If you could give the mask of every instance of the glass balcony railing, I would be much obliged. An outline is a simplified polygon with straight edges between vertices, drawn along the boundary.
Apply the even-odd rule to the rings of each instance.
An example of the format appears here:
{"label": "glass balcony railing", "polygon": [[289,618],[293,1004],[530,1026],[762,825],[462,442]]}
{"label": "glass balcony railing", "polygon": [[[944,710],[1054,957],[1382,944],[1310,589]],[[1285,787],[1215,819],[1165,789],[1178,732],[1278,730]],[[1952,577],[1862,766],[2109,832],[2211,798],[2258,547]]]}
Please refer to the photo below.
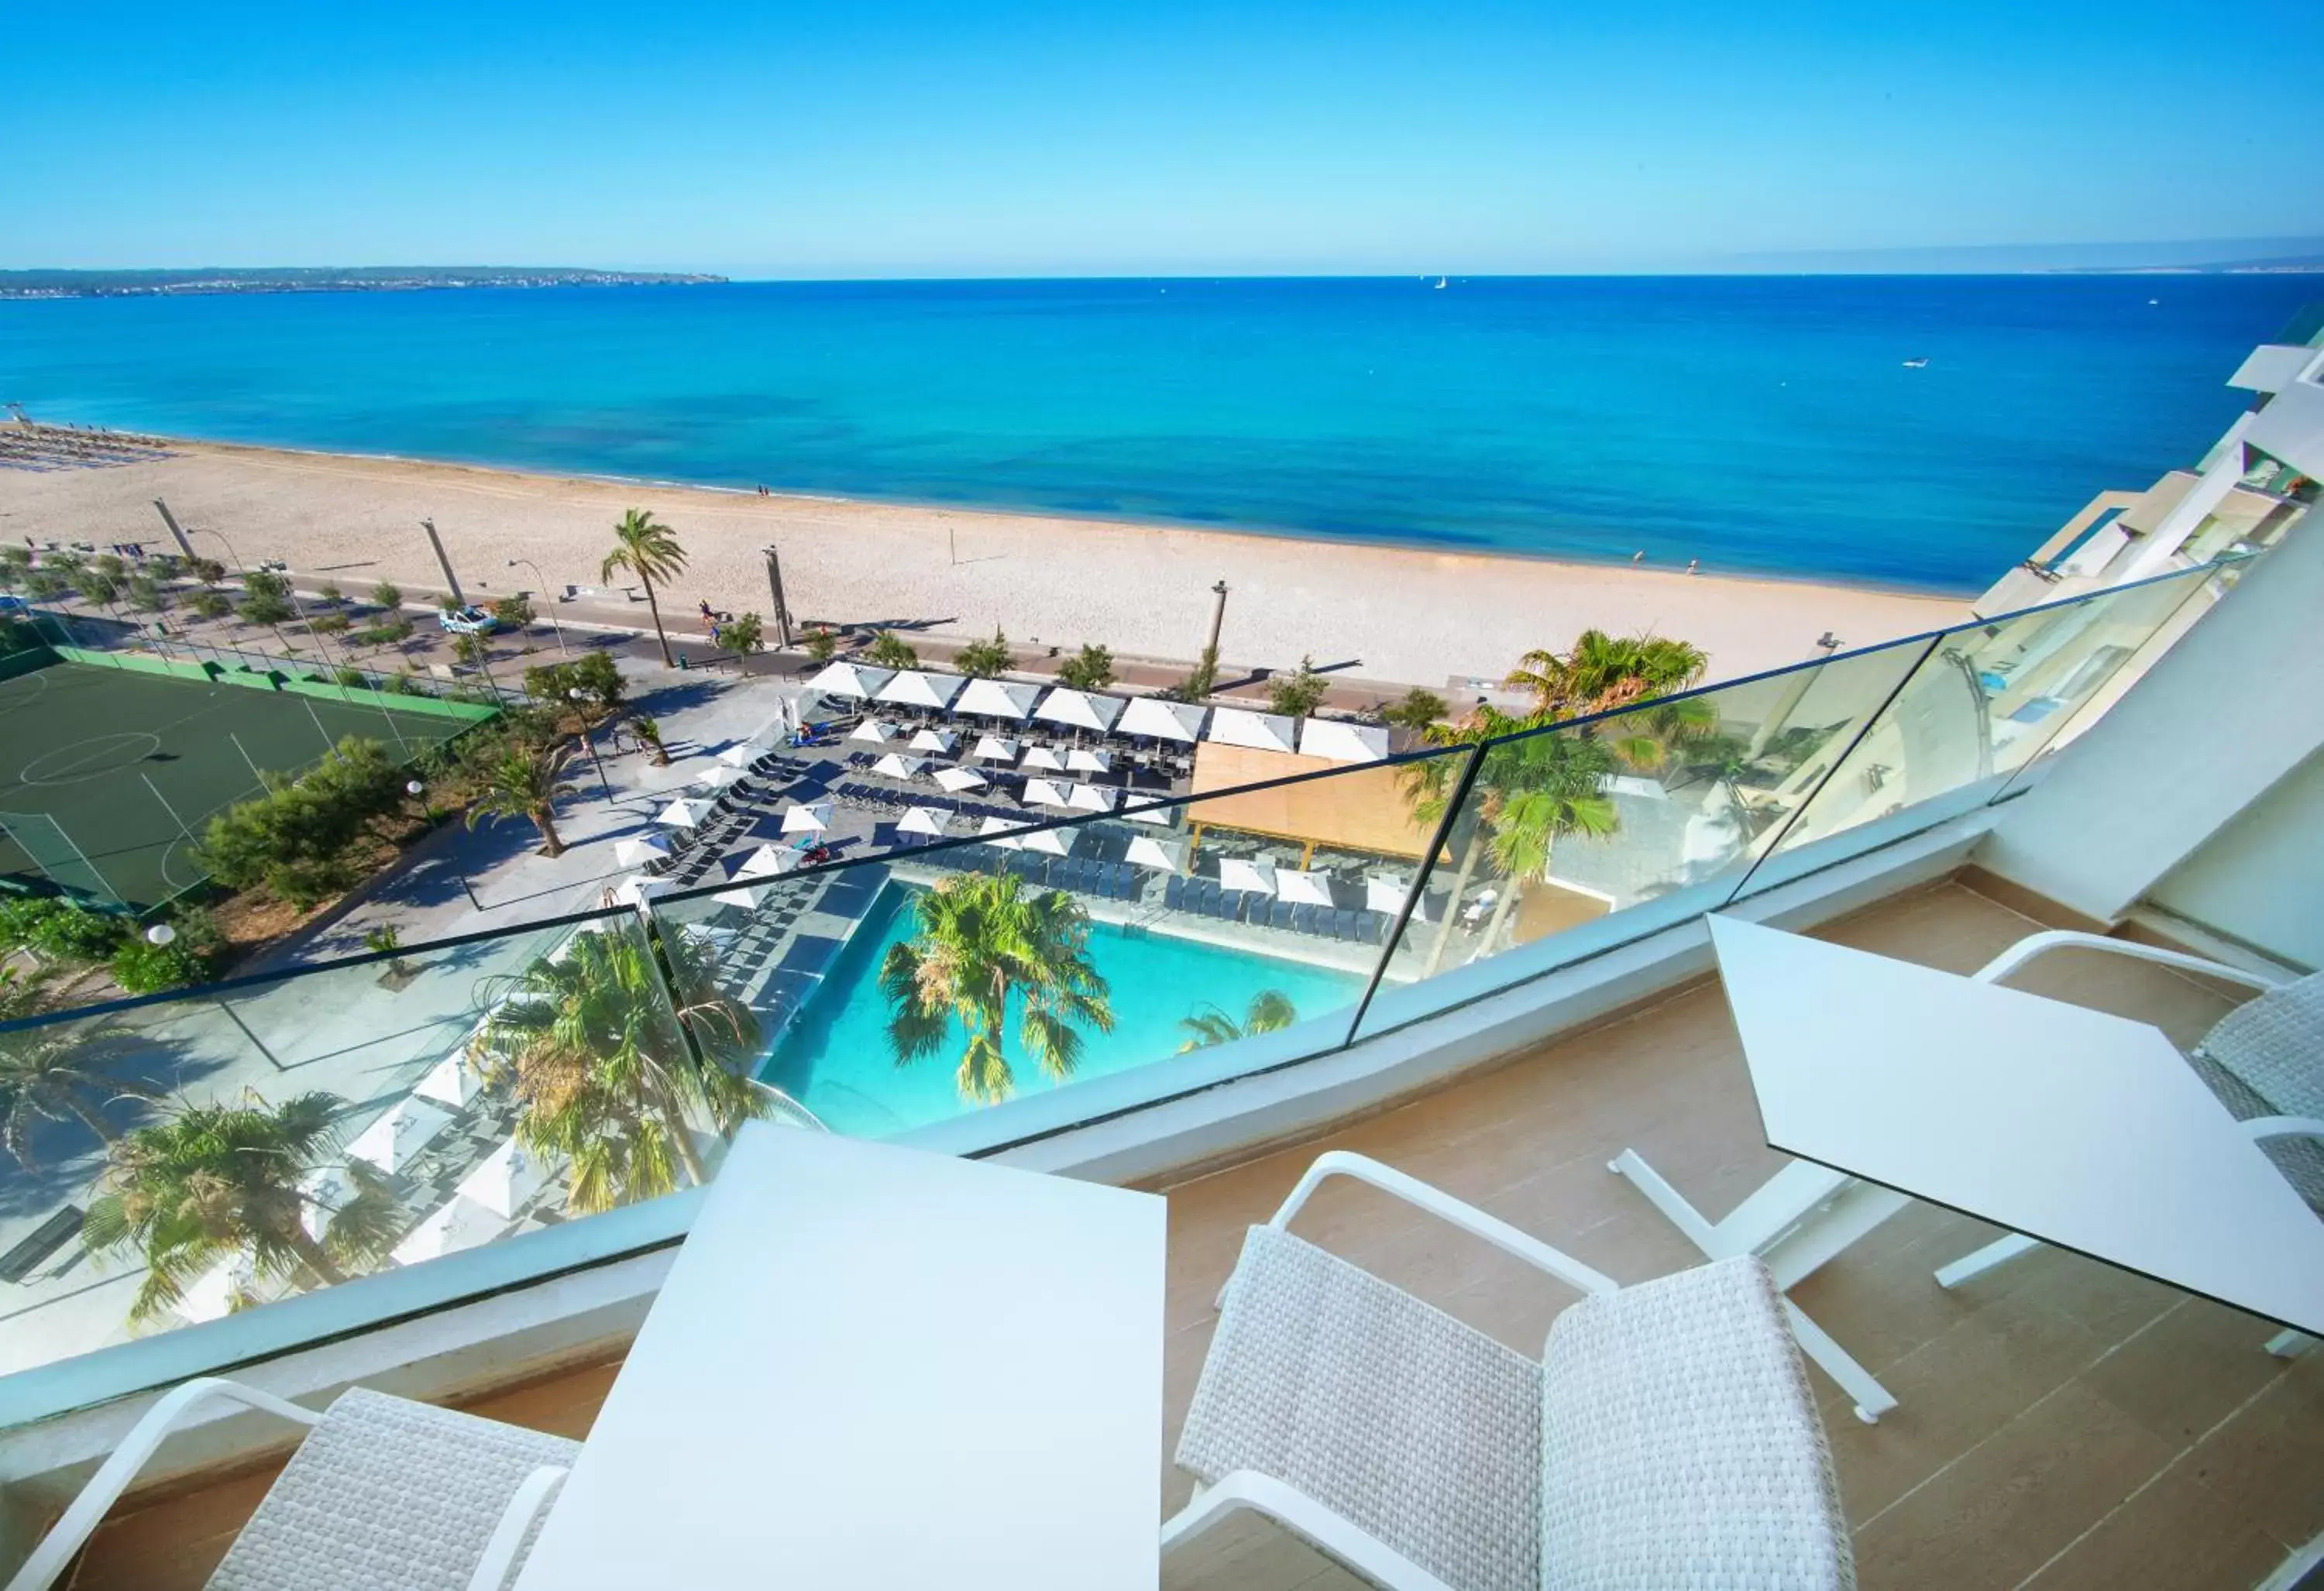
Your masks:
{"label": "glass balcony railing", "polygon": [[2213,571],[2196,569],[1593,717],[1280,777],[1096,812],[996,802],[973,782],[946,797],[847,778],[819,799],[883,807],[904,845],[841,862],[809,864],[796,841],[813,816],[699,886],[560,920],[0,1026],[0,1064],[46,1089],[18,1156],[2,1163],[0,1424],[14,1424],[659,1244],[681,1235],[735,1125],[747,1118],[983,1153],[1323,1054],[1534,979],[2003,799],[2092,710]]}

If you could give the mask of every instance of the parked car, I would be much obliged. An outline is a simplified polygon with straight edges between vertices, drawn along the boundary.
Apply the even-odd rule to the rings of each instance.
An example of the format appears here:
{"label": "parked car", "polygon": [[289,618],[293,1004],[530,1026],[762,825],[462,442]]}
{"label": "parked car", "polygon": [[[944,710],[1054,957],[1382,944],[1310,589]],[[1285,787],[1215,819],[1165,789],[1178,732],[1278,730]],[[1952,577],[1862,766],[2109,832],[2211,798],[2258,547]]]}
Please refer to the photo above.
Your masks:
{"label": "parked car", "polygon": [[490,612],[479,606],[471,605],[456,610],[438,610],[439,623],[445,631],[455,634],[492,634],[499,626],[499,622]]}

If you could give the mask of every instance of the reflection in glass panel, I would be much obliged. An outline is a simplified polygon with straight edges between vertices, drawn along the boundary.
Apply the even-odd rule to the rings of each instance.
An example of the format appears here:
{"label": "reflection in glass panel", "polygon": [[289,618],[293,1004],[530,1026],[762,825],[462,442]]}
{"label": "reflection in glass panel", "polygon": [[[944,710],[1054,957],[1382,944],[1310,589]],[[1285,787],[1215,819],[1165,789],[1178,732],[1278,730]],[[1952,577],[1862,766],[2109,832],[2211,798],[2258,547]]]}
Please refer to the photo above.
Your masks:
{"label": "reflection in glass panel", "polygon": [[[627,913],[302,972],[274,981],[0,1031],[0,1066],[45,1081],[15,1095],[14,1135],[0,1164],[0,1269],[15,1283],[12,1311],[0,1324],[0,1371],[23,1369],[380,1271],[411,1265],[686,1185],[714,1172],[723,1134],[756,1108],[734,1074],[695,1063],[642,924]],[[715,1031],[719,1012],[696,1001],[688,1017],[699,1035]]]}
{"label": "reflection in glass panel", "polygon": [[1052,814],[988,791],[916,803],[932,814],[927,842],[841,868],[799,869],[779,843],[733,860],[724,888],[652,902],[657,919],[715,948],[720,989],[752,1012],[766,1039],[755,1078],[797,1117],[849,1135],[893,1136],[985,1108],[1111,1079],[1149,1096],[1213,1079],[1219,1067],[1321,1050],[1341,1040],[1429,835],[1398,769],[1280,752],[1260,771],[1240,754],[1211,769],[1208,741],[1195,750],[1195,783],[1323,776],[1175,805],[1116,805],[1115,814],[1041,830]]}
{"label": "reflection in glass panel", "polygon": [[1864,848],[1937,823],[1991,799],[2081,710],[2099,695],[2201,582],[2201,571],[2191,572],[1947,633],[1784,837],[1776,851],[1748,882],[1755,893]]}
{"label": "reflection in glass panel", "polygon": [[[1719,906],[1908,673],[1926,642],[1882,648],[1646,705],[1591,722],[1511,737],[1489,747],[1450,832],[1447,860],[1434,870],[1427,897],[1405,934],[1363,1026],[1367,1034]],[[1457,783],[1457,765],[1445,765],[1442,789],[1425,792],[1423,811],[1437,814]]]}

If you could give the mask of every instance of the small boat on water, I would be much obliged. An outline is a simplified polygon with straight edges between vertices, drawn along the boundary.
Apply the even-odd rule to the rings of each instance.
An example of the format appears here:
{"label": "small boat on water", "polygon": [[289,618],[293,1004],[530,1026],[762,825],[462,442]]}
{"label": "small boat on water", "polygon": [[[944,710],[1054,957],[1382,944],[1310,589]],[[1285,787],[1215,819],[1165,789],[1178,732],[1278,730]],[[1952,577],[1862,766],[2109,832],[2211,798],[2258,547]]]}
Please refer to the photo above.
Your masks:
{"label": "small boat on water", "polygon": [[1931,362],[1926,355],[1904,359],[1902,363],[1904,368],[1912,369],[1925,369]]}
{"label": "small boat on water", "polygon": [[1436,290],[1443,290],[1448,286],[1447,279],[1441,275],[1433,285]]}

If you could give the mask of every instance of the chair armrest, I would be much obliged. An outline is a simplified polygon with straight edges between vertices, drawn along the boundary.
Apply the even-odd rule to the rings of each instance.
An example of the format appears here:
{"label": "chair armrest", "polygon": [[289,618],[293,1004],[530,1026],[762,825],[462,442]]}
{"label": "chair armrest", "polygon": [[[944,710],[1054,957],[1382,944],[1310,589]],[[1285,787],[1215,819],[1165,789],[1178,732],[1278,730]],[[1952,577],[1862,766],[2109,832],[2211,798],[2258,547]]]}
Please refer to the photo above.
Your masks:
{"label": "chair armrest", "polygon": [[1342,1175],[1371,1184],[1468,1232],[1589,1294],[1618,1292],[1618,1283],[1564,1253],[1426,1183],[1368,1157],[1344,1151],[1329,1151],[1316,1159],[1268,1224],[1283,1229],[1319,1184],[1332,1175]]}
{"label": "chair armrest", "polygon": [[565,1466],[545,1465],[530,1469],[506,1504],[469,1582],[468,1591],[502,1591],[519,1551],[536,1518],[570,1471]]}
{"label": "chair armrest", "polygon": [[2076,948],[2114,953],[2200,974],[2264,991],[2282,987],[2282,981],[2205,958],[2096,934],[2068,931],[2041,932],[2018,942],[1970,976],[1976,981],[1995,982],[2039,956],[2055,949]]}
{"label": "chair armrest", "polygon": [[2324,1119],[2288,1116],[2273,1116],[2243,1120],[2237,1124],[2253,1142],[2285,1136],[2310,1136],[2324,1142]]}
{"label": "chair armrest", "polygon": [[1443,1582],[1390,1547],[1285,1483],[1254,1470],[1231,1471],[1163,1525],[1159,1550],[1165,1556],[1240,1511],[1261,1513],[1351,1569],[1369,1583],[1399,1591],[1452,1591]]}
{"label": "chair armrest", "polygon": [[222,1378],[204,1377],[185,1382],[164,1395],[137,1421],[118,1448],[107,1458],[9,1582],[5,1591],[43,1591],[64,1571],[152,1454],[197,1405],[216,1399],[229,1399],[311,1428],[320,1423],[323,1416],[254,1387]]}

